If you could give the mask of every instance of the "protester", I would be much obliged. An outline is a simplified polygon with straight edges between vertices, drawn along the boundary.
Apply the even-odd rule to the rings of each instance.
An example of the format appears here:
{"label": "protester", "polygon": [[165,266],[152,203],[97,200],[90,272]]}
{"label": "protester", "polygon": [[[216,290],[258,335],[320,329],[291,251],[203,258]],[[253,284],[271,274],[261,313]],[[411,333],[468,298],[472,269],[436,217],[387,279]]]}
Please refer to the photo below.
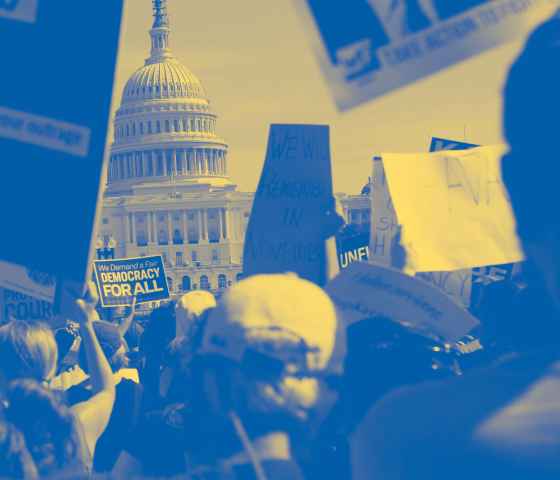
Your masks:
{"label": "protester", "polygon": [[418,332],[410,325],[402,324],[385,317],[378,316],[363,319],[349,326],[347,330],[347,353],[344,365],[344,373],[338,386],[339,396],[337,403],[313,440],[313,447],[310,458],[306,462],[307,479],[351,478],[348,438],[376,400],[394,388],[453,375],[453,355],[445,352],[444,345],[439,341]]}
{"label": "protester", "polygon": [[[317,286],[292,274],[284,275],[258,275],[239,282],[226,293],[217,308],[210,312],[199,353],[193,361],[193,390],[195,394],[182,417],[184,428],[182,443],[188,462],[188,473],[198,478],[240,478],[294,479],[303,478],[291,452],[291,440],[306,424],[321,395],[321,378],[333,352],[336,330],[336,317],[334,307],[328,296]],[[144,463],[157,451],[167,449],[155,435],[136,435],[140,441],[133,454],[137,462],[120,471],[121,475],[130,475],[134,468],[147,474]]]}
{"label": "protester", "polygon": [[175,308],[176,330],[175,338],[170,343],[160,379],[160,395],[166,398],[168,402],[174,400],[185,400],[188,394],[190,379],[190,364],[202,339],[203,331],[209,311],[216,307],[216,300],[212,293],[200,290],[189,292],[183,295],[177,303]]}
{"label": "protester", "polygon": [[[116,394],[115,403],[107,427],[99,439],[97,444],[93,461],[94,471],[99,472],[110,472],[127,443],[139,420],[141,411],[143,388],[139,385],[138,372],[134,369],[127,368],[128,363],[126,343],[119,328],[114,324],[104,321],[97,321],[93,323],[95,332],[105,356],[108,360],[112,370],[115,384]],[[89,400],[92,395],[92,384],[88,379],[78,385],[74,386],[67,391],[68,402],[72,405]],[[79,359],[82,370],[89,374],[88,364],[85,349],[80,349]]]}
{"label": "protester", "polygon": [[43,477],[86,478],[89,474],[90,465],[88,447],[82,428],[72,410],[67,407],[60,396],[31,379],[13,381],[6,393],[7,406],[4,412],[5,419],[21,433],[26,447],[30,454],[37,472]]}
{"label": "protester", "polygon": [[[503,176],[517,222],[517,230],[524,252],[538,273],[533,286],[543,302],[533,302],[534,310],[526,313],[525,330],[533,340],[521,344],[513,359],[450,381],[426,384],[398,391],[386,397],[371,410],[353,437],[352,457],[355,479],[401,479],[472,478],[476,476],[484,478],[538,479],[557,478],[560,472],[558,457],[560,434],[558,339],[560,335],[560,283],[560,222],[556,211],[558,160],[542,146],[541,138],[553,138],[557,124],[556,118],[560,105],[558,87],[560,72],[556,65],[560,57],[560,19],[553,18],[538,28],[529,38],[524,50],[511,68],[504,92],[504,131],[511,150],[502,160]],[[554,314],[538,307],[550,303]],[[500,320],[507,324],[509,317]]]}
{"label": "protester", "polygon": [[141,359],[140,378],[141,382],[144,387],[144,394],[145,410],[161,408],[162,400],[160,394],[160,379],[165,357],[169,344],[175,336],[176,327],[175,320],[175,307],[173,303],[169,303],[153,310],[145,327],[140,343],[140,353]]}
{"label": "protester", "polygon": [[92,387],[92,398],[68,408],[59,395],[46,388],[56,370],[58,353],[54,335],[49,328],[39,323],[30,323],[14,320],[0,329],[0,392],[5,400],[5,418],[22,433],[40,475],[52,474],[62,468],[71,469],[74,475],[85,474],[91,469],[91,462],[97,441],[107,424],[114,402],[114,387],[107,362],[101,350],[92,325],[93,321],[98,318],[95,309],[97,294],[94,286],[90,285],[87,297],[76,301],[76,318],[79,322],[82,340],[91,367]]}
{"label": "protester", "polygon": [[12,425],[4,420],[0,420],[0,479],[10,479],[15,478],[27,480],[36,480],[39,475],[35,464],[32,457],[27,448],[24,437],[20,431]]}

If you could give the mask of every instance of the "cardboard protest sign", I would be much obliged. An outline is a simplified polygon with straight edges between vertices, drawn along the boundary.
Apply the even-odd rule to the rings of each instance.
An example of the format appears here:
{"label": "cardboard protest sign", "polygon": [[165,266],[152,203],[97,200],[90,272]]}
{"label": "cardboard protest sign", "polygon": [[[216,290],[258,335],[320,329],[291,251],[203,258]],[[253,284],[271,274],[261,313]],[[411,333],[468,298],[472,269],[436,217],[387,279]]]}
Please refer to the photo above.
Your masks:
{"label": "cardboard protest sign", "polygon": [[369,255],[369,243],[370,237],[369,233],[360,233],[360,234],[349,236],[337,236],[336,240],[337,246],[337,253],[340,268],[346,268],[351,263],[357,261],[368,261]]}
{"label": "cardboard protest sign", "polygon": [[[104,166],[104,159],[123,4],[122,0],[106,2],[75,2],[44,0],[0,0],[0,43],[4,65],[9,65],[0,76],[0,151],[3,185],[0,191],[0,202],[3,206],[2,221],[5,230],[0,238],[0,258],[4,261],[83,284],[88,277],[90,245],[95,223],[96,208]],[[0,268],[0,285],[26,293],[28,287],[8,283],[10,276],[9,269]]]}
{"label": "cardboard protest sign", "polygon": [[0,288],[0,324],[4,324],[11,320],[39,321],[47,323],[53,327],[62,325],[65,321],[56,316],[53,303],[48,301],[3,288]]}
{"label": "cardboard protest sign", "polygon": [[467,334],[480,323],[475,318],[441,291],[428,283],[395,270],[356,261],[328,283],[325,289],[331,297],[347,326],[363,319],[379,316],[383,316],[404,324],[408,324],[429,336],[439,338],[449,342],[455,341]]}
{"label": "cardboard protest sign", "polygon": [[[417,273],[417,276],[441,289],[467,309],[471,305],[472,291],[472,269],[463,269],[449,272],[425,272]],[[450,150],[464,150],[478,147],[478,145],[440,137],[432,137],[429,150],[431,152]]]}
{"label": "cardboard protest sign", "polygon": [[369,251],[370,262],[384,266],[392,266],[391,249],[395,236],[398,231],[398,222],[389,190],[381,156],[373,158],[373,185],[371,191],[371,210],[372,214],[371,225],[371,233]]}
{"label": "cardboard protest sign", "polygon": [[472,273],[471,268],[447,272],[420,272],[416,273],[416,277],[420,278],[425,281],[432,284],[440,289],[446,294],[463,307],[468,308],[471,303],[472,281]]}
{"label": "cardboard protest sign", "polygon": [[516,234],[515,221],[508,198],[501,180],[501,157],[505,150],[505,146],[489,146],[457,151],[447,151],[425,154],[383,154],[383,161],[391,195],[402,229],[402,243],[407,253],[407,270],[412,271],[450,271],[488,265],[508,263],[521,260],[523,256]]}
{"label": "cardboard protest sign", "polygon": [[[374,157],[373,171],[374,185],[372,191],[372,223],[370,246],[370,262],[379,265],[388,267],[392,265],[391,251],[398,228],[398,222],[389,191],[381,157]],[[460,270],[449,272],[426,272],[418,275],[424,280],[438,287],[459,304],[467,308],[470,304],[471,280],[471,270]]]}
{"label": "cardboard protest sign", "polygon": [[133,297],[137,297],[137,304],[169,299],[169,291],[162,256],[145,257],[113,260],[98,260],[94,262],[94,271],[102,306],[107,307],[128,306],[132,304]]}
{"label": "cardboard protest sign", "polygon": [[271,125],[268,142],[267,155],[253,204],[245,239],[243,262],[244,276],[264,273],[295,272],[301,277],[322,285],[325,280],[325,244],[326,210],[335,208],[332,185],[328,126],[302,125]]}
{"label": "cardboard protest sign", "polygon": [[56,280],[54,276],[33,270],[25,267],[2,261],[0,261],[0,286],[10,289],[16,290],[22,293],[45,301],[52,302],[55,296]]}
{"label": "cardboard protest sign", "polygon": [[521,1],[517,0],[349,0],[341,1],[309,0],[297,0],[296,4],[301,12],[312,43],[312,47],[339,109],[345,110],[431,74],[524,34],[555,11],[559,2],[546,0]]}

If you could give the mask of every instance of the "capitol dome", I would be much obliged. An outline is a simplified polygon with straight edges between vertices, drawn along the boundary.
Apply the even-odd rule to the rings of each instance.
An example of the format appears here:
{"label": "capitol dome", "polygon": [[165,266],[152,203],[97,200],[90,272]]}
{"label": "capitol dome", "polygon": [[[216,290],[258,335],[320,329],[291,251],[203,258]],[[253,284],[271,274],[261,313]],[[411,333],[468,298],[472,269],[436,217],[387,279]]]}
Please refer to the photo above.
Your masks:
{"label": "capitol dome", "polygon": [[199,79],[174,56],[169,46],[170,29],[166,0],[154,0],[154,22],[150,31],[151,51],[143,66],[134,72],[125,85],[120,106],[115,115],[114,124],[114,136],[108,174],[107,191],[109,195],[132,193],[135,187],[173,182],[175,184],[203,184],[215,187],[223,187],[232,185],[227,174],[227,143],[216,134],[217,117],[212,111],[208,97]]}
{"label": "capitol dome", "polygon": [[155,99],[176,98],[181,98],[202,99],[207,105],[206,94],[201,83],[196,76],[178,61],[174,59],[171,59],[163,62],[149,63],[137,70],[127,82],[123,92],[122,102],[123,104],[136,101],[142,101]]}

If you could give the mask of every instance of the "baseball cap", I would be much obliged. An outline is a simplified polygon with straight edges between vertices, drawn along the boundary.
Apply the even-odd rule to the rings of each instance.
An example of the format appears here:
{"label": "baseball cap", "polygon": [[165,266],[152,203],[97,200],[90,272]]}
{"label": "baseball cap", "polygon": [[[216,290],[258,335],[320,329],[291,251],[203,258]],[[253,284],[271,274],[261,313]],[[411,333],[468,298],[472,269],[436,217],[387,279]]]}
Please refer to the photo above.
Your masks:
{"label": "baseball cap", "polygon": [[269,274],[252,276],[237,283],[223,296],[219,305],[209,315],[200,351],[201,354],[216,354],[244,364],[248,357],[255,359],[264,357],[278,361],[292,374],[303,372],[310,375],[327,369],[334,347],[337,328],[337,321],[335,308],[329,296],[318,286],[293,274]]}

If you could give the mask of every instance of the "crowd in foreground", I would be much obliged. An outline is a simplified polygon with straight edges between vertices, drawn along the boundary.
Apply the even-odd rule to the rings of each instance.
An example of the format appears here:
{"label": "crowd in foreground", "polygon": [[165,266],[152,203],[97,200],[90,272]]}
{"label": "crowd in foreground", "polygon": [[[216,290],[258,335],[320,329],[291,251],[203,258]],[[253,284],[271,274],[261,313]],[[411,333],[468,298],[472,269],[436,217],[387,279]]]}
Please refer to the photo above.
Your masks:
{"label": "crowd in foreground", "polygon": [[365,318],[342,331],[331,299],[320,287],[292,274],[256,275],[238,282],[218,301],[207,291],[188,292],[177,302],[154,310],[147,319],[134,318],[134,310],[119,323],[100,319],[95,286],[90,285],[87,296],[76,300],[76,311],[68,326],[55,332],[41,324],[12,321],[0,328],[0,478],[96,478],[279,479],[391,479],[484,478],[535,479],[556,478],[560,472],[560,368],[558,346],[560,335],[560,220],[557,211],[558,158],[542,144],[542,138],[555,138],[560,101],[560,19],[554,18],[535,31],[510,71],[504,94],[504,131],[511,150],[503,159],[503,178],[516,217],[518,234],[527,258],[522,277],[488,289],[475,310],[481,321],[480,350],[448,346],[388,318]]}

